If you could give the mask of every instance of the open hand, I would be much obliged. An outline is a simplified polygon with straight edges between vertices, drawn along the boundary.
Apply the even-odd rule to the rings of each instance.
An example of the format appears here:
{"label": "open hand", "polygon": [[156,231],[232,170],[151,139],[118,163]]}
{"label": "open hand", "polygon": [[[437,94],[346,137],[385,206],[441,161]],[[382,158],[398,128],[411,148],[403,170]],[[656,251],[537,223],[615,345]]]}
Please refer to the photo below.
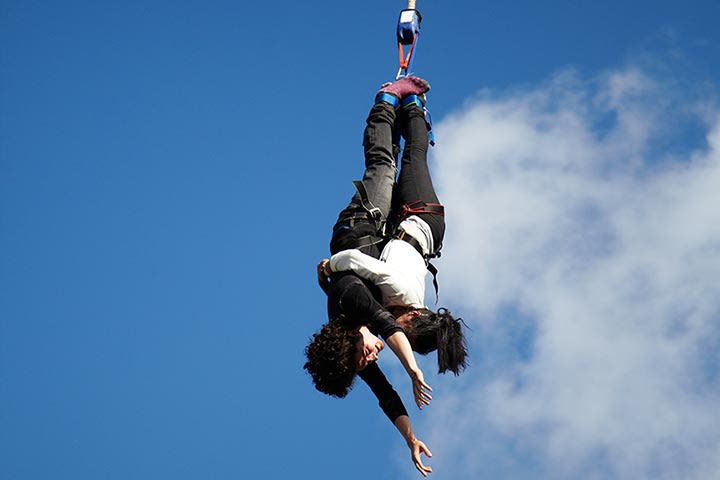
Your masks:
{"label": "open hand", "polygon": [[422,409],[425,404],[429,406],[432,399],[430,392],[432,392],[432,388],[425,382],[422,370],[418,369],[411,372],[411,377],[413,385],[413,390],[415,401],[419,409]]}
{"label": "open hand", "polygon": [[430,458],[432,457],[432,454],[425,444],[421,441],[416,439],[407,445],[410,449],[413,462],[419,472],[425,477],[426,477],[428,473],[432,473],[432,467],[424,465],[422,461],[421,456],[423,453]]}

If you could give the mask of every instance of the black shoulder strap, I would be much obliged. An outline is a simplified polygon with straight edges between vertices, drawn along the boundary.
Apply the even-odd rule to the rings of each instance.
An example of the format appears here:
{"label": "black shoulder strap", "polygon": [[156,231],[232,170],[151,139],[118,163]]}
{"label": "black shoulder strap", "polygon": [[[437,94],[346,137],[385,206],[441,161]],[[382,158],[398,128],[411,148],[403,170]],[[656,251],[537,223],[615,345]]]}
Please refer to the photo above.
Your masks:
{"label": "black shoulder strap", "polygon": [[361,180],[354,180],[353,183],[359,195],[363,207],[377,222],[382,222],[383,218],[382,213],[379,208],[375,207],[369,199],[366,188],[364,184]]}
{"label": "black shoulder strap", "polygon": [[432,274],[433,278],[433,285],[435,290],[436,296],[436,304],[438,303],[439,299],[439,286],[437,278],[438,271],[436,267],[428,261],[426,262],[428,271]]}

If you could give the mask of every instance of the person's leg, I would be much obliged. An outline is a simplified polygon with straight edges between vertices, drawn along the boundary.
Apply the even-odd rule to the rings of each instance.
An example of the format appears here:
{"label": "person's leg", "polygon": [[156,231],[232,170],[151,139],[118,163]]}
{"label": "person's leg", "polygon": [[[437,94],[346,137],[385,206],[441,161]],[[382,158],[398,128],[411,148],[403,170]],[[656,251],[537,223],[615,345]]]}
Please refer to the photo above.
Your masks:
{"label": "person's leg", "polygon": [[[408,95],[418,95],[428,91],[430,87],[427,81],[418,77],[410,76],[385,84],[376,95],[376,104],[371,111],[367,121],[367,126],[364,133],[365,173],[363,180],[370,202],[381,211],[384,220],[388,217],[391,207],[392,194],[397,172],[395,159],[398,152],[393,144],[393,132],[396,115],[396,109],[400,101]],[[360,198],[356,195],[352,201],[357,202]]]}
{"label": "person's leg", "polygon": [[[378,259],[381,249],[382,233],[378,231],[387,218],[390,211],[396,174],[395,153],[393,147],[393,130],[396,117],[396,108],[401,99],[409,95],[419,95],[429,90],[430,86],[425,80],[412,76],[402,78],[391,83],[384,84],[376,95],[376,103],[371,110],[367,120],[367,126],[364,133],[365,171],[362,182],[367,195],[365,200],[356,192],[349,204],[340,214],[334,227],[330,247],[332,254],[348,249],[356,248]],[[373,209],[379,218],[375,218],[368,212],[368,208]],[[368,242],[378,242],[368,246]]]}
{"label": "person's leg", "polygon": [[[397,170],[393,149],[393,128],[396,116],[394,108],[387,103],[381,102],[373,107],[367,120],[363,141],[365,161],[365,171],[362,181],[367,191],[368,199],[374,207],[379,209],[384,219],[388,216],[391,207],[392,187],[395,182]],[[360,201],[357,192],[350,203],[356,203]]]}
{"label": "person's leg", "polygon": [[[434,204],[439,203],[432,181],[427,164],[428,140],[428,132],[423,111],[416,105],[412,104],[403,109],[398,121],[402,123],[402,128],[405,138],[400,174],[393,204],[394,209],[419,201]],[[430,213],[420,213],[416,215],[426,222],[432,230],[434,247],[436,251],[440,248],[444,236],[445,228],[444,216]]]}
{"label": "person's leg", "polygon": [[[395,109],[387,103],[381,102],[373,106],[367,119],[367,124],[364,133],[365,170],[362,181],[367,193],[367,199],[372,206],[378,210],[384,222],[390,211],[393,187],[396,175],[396,163],[393,154],[393,127],[395,120]],[[364,206],[360,195],[356,191],[347,207],[341,211],[334,227],[330,245],[331,255],[343,250],[358,247],[358,240],[365,238],[363,243],[367,243],[367,236],[374,236],[378,241],[377,230],[380,224],[376,223]],[[361,251],[377,258],[382,248],[376,244],[360,247]]]}

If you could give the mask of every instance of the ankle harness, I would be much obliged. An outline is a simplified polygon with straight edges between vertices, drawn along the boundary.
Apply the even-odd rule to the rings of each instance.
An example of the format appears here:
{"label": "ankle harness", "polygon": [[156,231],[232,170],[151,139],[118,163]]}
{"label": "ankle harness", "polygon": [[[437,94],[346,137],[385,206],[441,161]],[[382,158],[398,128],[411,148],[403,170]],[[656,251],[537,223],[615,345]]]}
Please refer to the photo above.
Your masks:
{"label": "ankle harness", "polygon": [[397,109],[398,105],[400,104],[400,100],[395,96],[391,94],[383,92],[379,92],[375,98],[375,105],[382,103],[386,103],[393,107],[393,109]]}
{"label": "ankle harness", "polygon": [[435,146],[435,139],[434,132],[432,126],[432,119],[429,110],[425,106],[426,100],[425,95],[418,96],[416,95],[407,95],[401,102],[401,108],[408,108],[413,105],[417,106],[419,108],[423,111],[425,121],[428,132],[428,139],[431,146]]}

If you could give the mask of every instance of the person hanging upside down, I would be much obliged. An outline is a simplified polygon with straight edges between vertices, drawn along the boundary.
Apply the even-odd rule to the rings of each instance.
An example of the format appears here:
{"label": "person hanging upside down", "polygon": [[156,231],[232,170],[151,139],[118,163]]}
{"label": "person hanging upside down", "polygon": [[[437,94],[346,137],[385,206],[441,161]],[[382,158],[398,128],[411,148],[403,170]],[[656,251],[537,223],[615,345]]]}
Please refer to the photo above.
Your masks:
{"label": "person hanging upside down", "polygon": [[392,232],[391,239],[386,243],[378,259],[358,249],[347,249],[334,254],[331,259],[323,259],[318,266],[318,273],[321,284],[324,277],[336,272],[350,271],[377,286],[382,294],[382,303],[391,313],[400,318],[409,318],[412,325],[402,325],[415,352],[425,354],[434,350],[438,350],[438,373],[450,371],[457,375],[466,367],[466,350],[460,320],[455,320],[447,309],[442,308],[434,312],[425,307],[424,300],[428,259],[439,255],[445,231],[444,208],[440,205],[433,186],[427,163],[428,140],[426,123],[421,100],[414,96],[404,98],[400,123],[406,140],[398,184],[392,200],[396,226]]}
{"label": "person hanging upside down", "polygon": [[[304,367],[310,374],[317,389],[333,396],[344,397],[351,388],[356,374],[366,382],[378,399],[382,409],[406,440],[416,467],[424,476],[433,470],[422,463],[421,454],[431,455],[425,444],[414,436],[406,410],[401,400],[376,363],[377,357],[385,345],[376,335],[381,335],[396,354],[412,379],[415,401],[420,409],[431,402],[430,388],[424,381],[422,372],[417,366],[411,349],[430,351],[437,347],[439,323],[419,334],[414,334],[413,319],[420,317],[412,309],[398,310],[396,318],[375,299],[379,292],[351,271],[330,273],[329,277],[319,270],[319,282],[328,295],[328,313],[330,321],[315,335],[306,349],[307,362]],[[385,85],[378,95],[379,100],[369,114],[364,139],[366,168],[363,180],[348,206],[340,214],[334,228],[331,243],[331,253],[335,254],[350,249],[356,249],[374,259],[378,258],[386,240],[383,235],[384,225],[390,212],[396,170],[392,141],[392,131],[396,118],[396,105],[408,96],[423,94],[429,87],[426,81],[413,77],[406,77],[390,85]],[[403,164],[410,164],[417,154],[414,140],[406,142]],[[406,113],[400,112],[401,122],[413,123],[415,106],[409,105]],[[440,245],[444,223],[440,228],[439,240],[426,246],[428,252],[435,251],[433,245]],[[410,167],[403,178],[411,179],[416,175]],[[417,137],[408,127],[406,137],[413,138]],[[427,151],[427,130],[423,131],[425,146]],[[459,362],[449,368],[457,373]],[[411,345],[405,332],[409,334],[415,345]],[[423,346],[422,338],[431,338]]]}
{"label": "person hanging upside down", "polygon": [[[328,296],[328,316],[330,321],[314,334],[306,350],[307,361],[304,367],[310,374],[316,388],[324,393],[341,398],[347,395],[357,374],[365,381],[379,400],[379,405],[406,441],[417,469],[425,476],[432,469],[422,463],[421,454],[431,455],[426,445],[415,437],[403,402],[376,363],[378,354],[385,345],[376,335],[380,335],[396,354],[412,379],[415,401],[419,408],[429,404],[431,388],[425,383],[422,372],[417,365],[407,338],[394,317],[376,299],[366,283],[351,271],[330,275],[323,286]],[[347,249],[356,248],[375,257],[379,256],[384,239],[382,233],[384,223],[390,212],[396,169],[393,153],[392,134],[396,116],[395,106],[379,100],[371,109],[364,132],[365,172],[360,186],[366,195],[355,194],[346,208],[341,211],[334,227],[330,245],[331,254]],[[428,89],[426,82],[416,79],[404,78],[386,87],[379,93],[393,95],[398,100],[410,94],[420,94]]]}

